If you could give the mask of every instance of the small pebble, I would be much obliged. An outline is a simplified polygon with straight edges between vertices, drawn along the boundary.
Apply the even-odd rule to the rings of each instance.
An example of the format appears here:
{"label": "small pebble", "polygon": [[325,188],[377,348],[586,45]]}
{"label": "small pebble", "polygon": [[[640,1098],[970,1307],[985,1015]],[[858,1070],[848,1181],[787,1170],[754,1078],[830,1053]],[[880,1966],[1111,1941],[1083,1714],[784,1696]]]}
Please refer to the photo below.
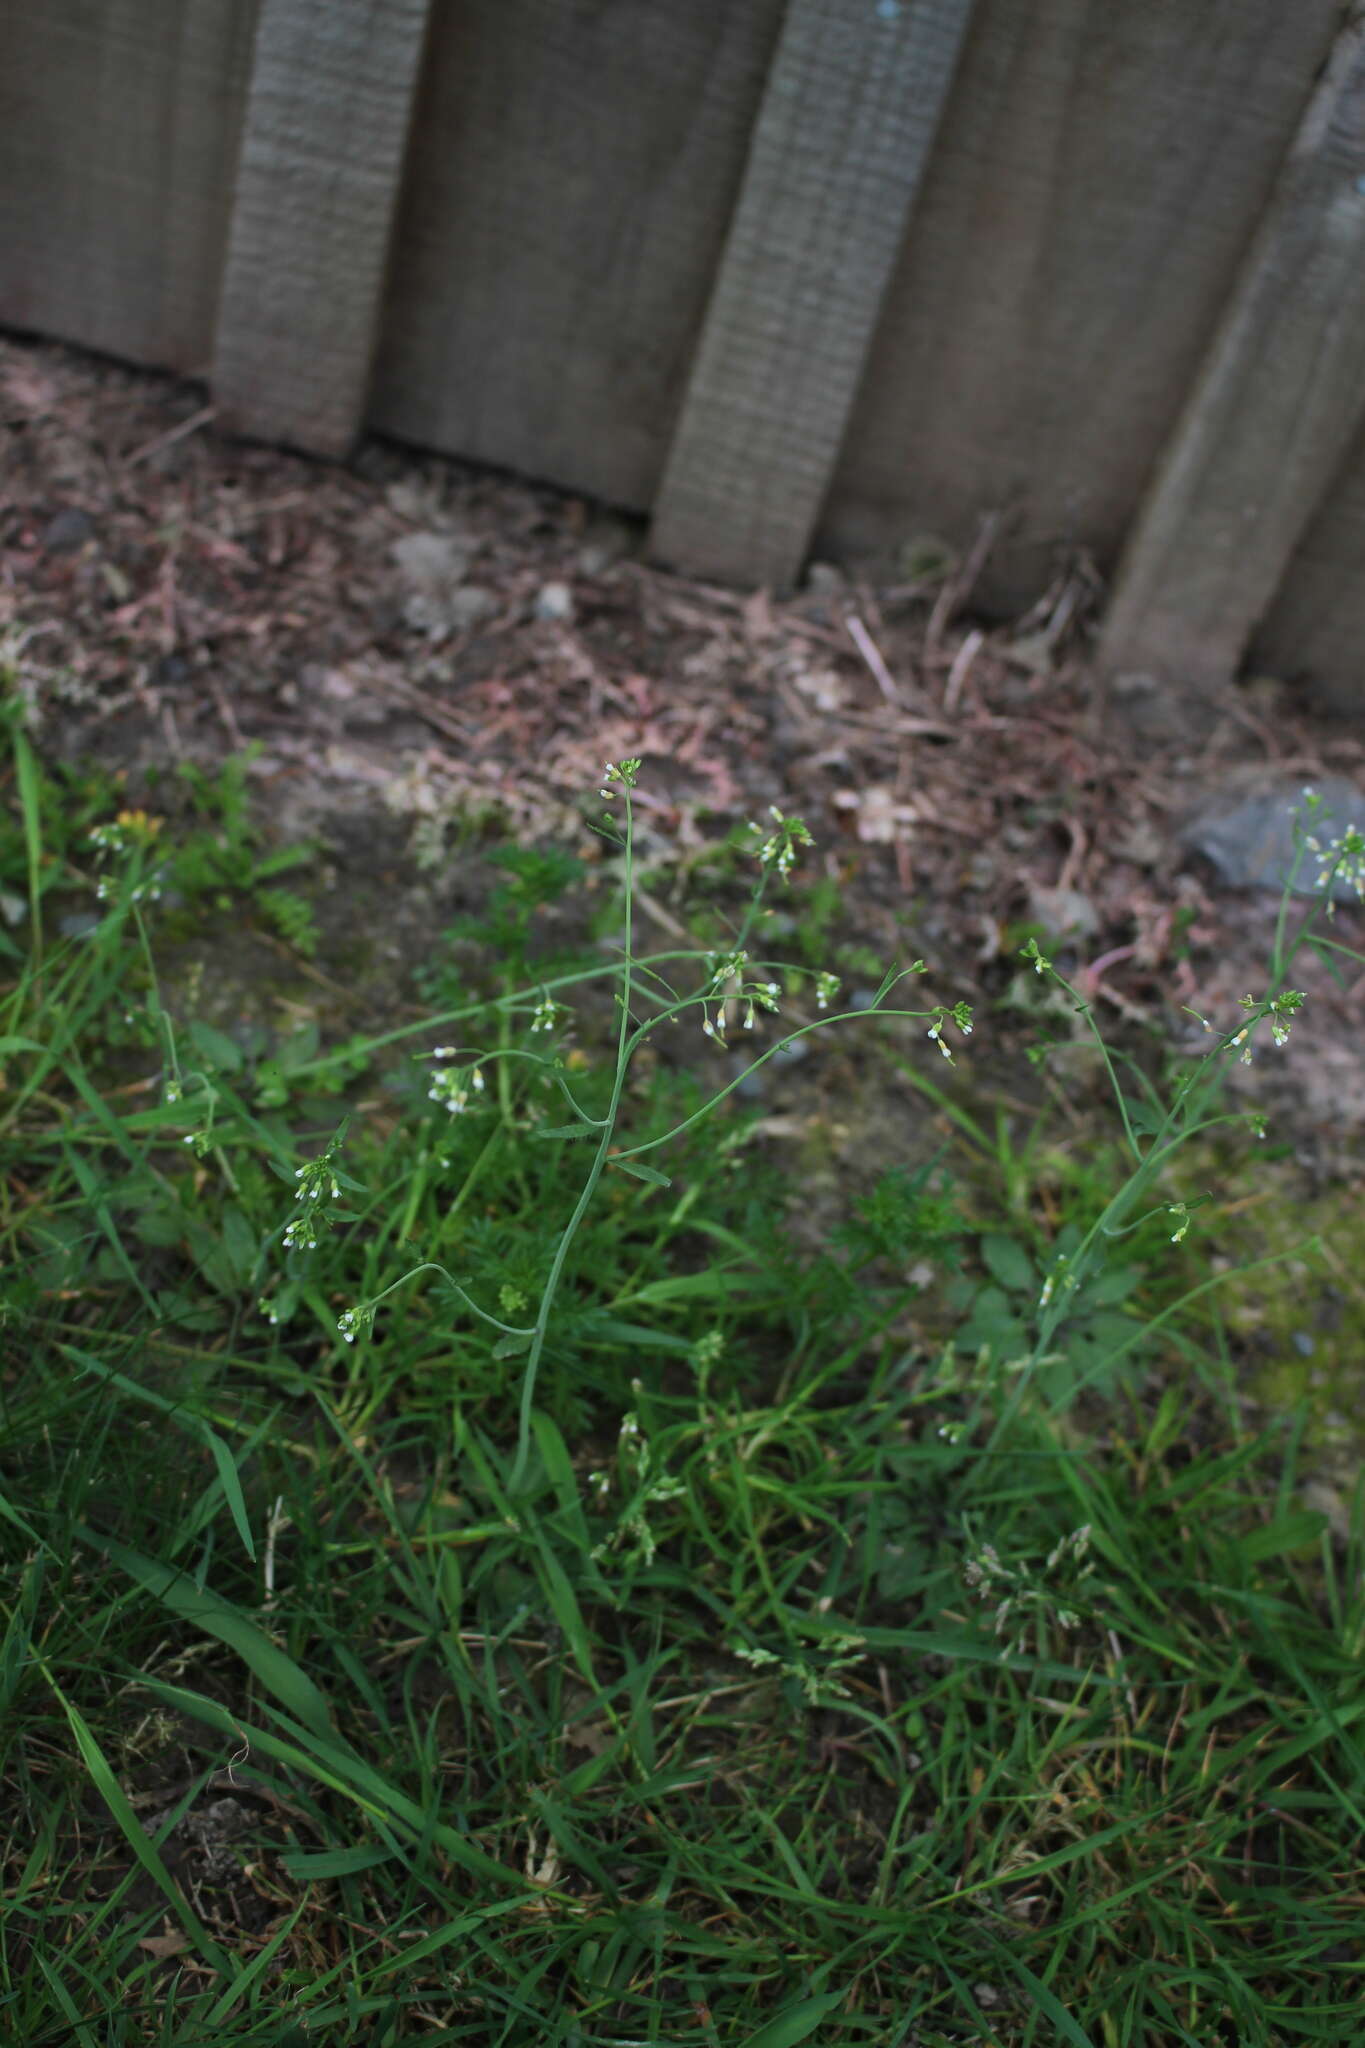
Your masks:
{"label": "small pebble", "polygon": [[573,594],[569,584],[562,582],[548,582],[539,590],[534,603],[534,613],[537,618],[546,621],[567,623],[572,621],[575,611]]}
{"label": "small pebble", "polygon": [[467,585],[452,593],[446,601],[444,608],[450,623],[456,631],[467,631],[495,613],[498,608],[498,600],[490,590],[478,585]]}
{"label": "small pebble", "polygon": [[48,522],[42,536],[42,546],[45,552],[52,554],[74,553],[94,537],[94,525],[89,515],[79,507],[67,506],[58,510]]}

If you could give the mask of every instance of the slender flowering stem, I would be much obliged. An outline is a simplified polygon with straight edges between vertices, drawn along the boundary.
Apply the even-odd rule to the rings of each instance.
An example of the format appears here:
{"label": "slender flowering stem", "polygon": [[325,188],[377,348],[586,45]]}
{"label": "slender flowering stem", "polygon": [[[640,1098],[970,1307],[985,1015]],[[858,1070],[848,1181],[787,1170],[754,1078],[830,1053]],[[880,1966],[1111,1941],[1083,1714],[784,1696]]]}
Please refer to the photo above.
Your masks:
{"label": "slender flowering stem", "polygon": [[872,1018],[893,1018],[921,1021],[929,1012],[887,1008],[879,1004],[867,1009],[834,1013],[820,1017],[786,1035],[752,1061],[731,1081],[713,1095],[692,1115],[657,1138],[620,1149],[615,1156],[623,1161],[656,1149],[683,1134],[740,1087],[745,1080],[794,1042],[837,1024],[866,1021]]}
{"label": "slender flowering stem", "polygon": [[[1055,1332],[1065,1320],[1102,1240],[1125,1235],[1144,1219],[1128,1220],[1168,1162],[1192,1139],[1215,1128],[1244,1121],[1265,1126],[1254,1112],[1204,1113],[1224,1084],[1231,1054],[1249,1062],[1253,1029],[1267,1019],[1276,1045],[1283,1045],[1305,996],[1285,984],[1304,945],[1321,943],[1314,931],[1322,905],[1315,903],[1290,939],[1287,928],[1291,897],[1306,851],[1319,851],[1316,842],[1296,826],[1296,856],[1282,894],[1272,949],[1270,984],[1266,997],[1241,999],[1248,1020],[1234,1031],[1216,1034],[1216,1042],[1174,1094],[1143,1149],[1107,1048],[1090,1006],[1030,941],[1024,952],[1040,975],[1049,975],[1074,1001],[1102,1055],[1136,1167],[1067,1260],[1049,1276],[1038,1305],[1035,1344],[995,1422],[986,1449],[994,1450],[1005,1436],[1050,1348]],[[1090,1368],[1087,1379],[1109,1372],[1141,1342],[1183,1308],[1226,1281],[1222,1273],[1181,1297]],[[1320,860],[1317,892],[1328,894],[1339,872],[1349,872],[1355,849],[1349,835],[1342,835]],[[1148,1216],[1165,1209],[1175,1223],[1171,1242],[1182,1243],[1188,1230],[1189,1206],[1162,1202]],[[1301,1254],[1317,1240],[1285,1252],[1239,1270],[1255,1271]],[[1052,1412],[1075,1396],[1074,1384],[1052,1404]],[[1310,819],[1320,805],[1306,792]]]}
{"label": "slender flowering stem", "polygon": [[635,764],[623,763],[620,783],[624,797],[624,875],[623,958],[620,969],[618,1042],[614,1082],[596,1151],[575,1207],[559,1239],[542,1295],[523,1375],[519,1412],[517,1452],[509,1481],[509,1492],[516,1494],[523,1482],[529,1454],[533,1403],[538,1374],[556,1294],[571,1245],[588,1210],[609,1156],[629,1066],[631,1038],[630,991],[633,972],[633,809],[631,801]]}

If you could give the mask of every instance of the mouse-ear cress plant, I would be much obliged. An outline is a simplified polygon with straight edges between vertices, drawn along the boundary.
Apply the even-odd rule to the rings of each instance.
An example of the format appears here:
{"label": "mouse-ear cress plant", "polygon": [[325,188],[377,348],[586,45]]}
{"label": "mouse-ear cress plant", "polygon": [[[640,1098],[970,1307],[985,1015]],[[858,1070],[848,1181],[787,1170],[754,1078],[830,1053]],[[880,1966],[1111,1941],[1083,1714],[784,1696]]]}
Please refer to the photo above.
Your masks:
{"label": "mouse-ear cress plant", "polygon": [[[591,1115],[574,1096],[561,1054],[506,1044],[460,1054],[459,1064],[434,1068],[431,1095],[455,1114],[466,1113],[483,1085],[483,1070],[505,1060],[528,1061],[542,1068],[562,1095],[573,1121],[533,1133],[536,1142],[587,1140],[593,1145],[579,1194],[549,1262],[534,1323],[510,1326],[474,1299],[463,1282],[436,1261],[421,1261],[374,1298],[345,1311],[337,1327],[347,1342],[371,1326],[380,1301],[426,1270],[440,1273],[469,1312],[500,1334],[500,1356],[524,1349],[518,1443],[510,1489],[515,1493],[525,1478],[538,1373],[568,1254],[605,1172],[615,1170],[656,1185],[668,1185],[667,1176],[644,1161],[707,1117],[751,1075],[796,1041],[831,1026],[889,1017],[927,1020],[931,1040],[951,1059],[944,1033],[949,1024],[965,1035],[972,1030],[971,1010],[964,1002],[915,1012],[890,1006],[888,998],[905,979],[926,972],[924,961],[888,972],[866,1009],[831,1011],[840,981],[828,970],[808,977],[804,970],[768,960],[757,953],[771,884],[790,880],[799,852],[814,842],[805,821],[772,807],[767,827],[750,826],[759,875],[733,941],[723,951],[641,956],[634,949],[635,831],[633,797],[641,765],[638,758],[606,763],[599,795],[620,809],[604,817],[596,827],[622,857],[623,911],[614,1069],[609,1100],[602,1115]],[[662,1135],[630,1143],[621,1128],[622,1106],[632,1062],[660,1027],[696,1013],[704,1039],[723,1049],[733,1028],[752,1032],[760,1015],[779,1016],[784,1001],[807,979],[813,979],[816,1005],[823,1014],[787,1031],[713,1092],[702,1106]],[[553,1033],[572,1013],[543,989],[505,999],[505,1009],[529,1018],[527,1036]],[[679,989],[684,965],[696,970],[692,988]],[[456,1058],[449,1045],[432,1055],[444,1062]]]}

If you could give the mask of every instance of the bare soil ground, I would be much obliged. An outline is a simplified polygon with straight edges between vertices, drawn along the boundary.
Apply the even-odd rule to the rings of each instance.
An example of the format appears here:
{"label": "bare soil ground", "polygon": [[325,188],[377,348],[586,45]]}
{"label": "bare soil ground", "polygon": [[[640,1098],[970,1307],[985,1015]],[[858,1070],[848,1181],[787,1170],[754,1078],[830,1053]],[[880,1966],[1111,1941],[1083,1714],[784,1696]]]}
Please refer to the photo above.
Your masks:
{"label": "bare soil ground", "polygon": [[[1020,985],[1017,934],[1028,923],[1047,930],[1059,964],[1094,1000],[1105,1029],[1183,1043],[1195,1010],[1222,1022],[1262,980],[1275,900],[1227,891],[1182,843],[1182,824],[1226,790],[1266,780],[1365,779],[1365,747],[1356,731],[1314,720],[1287,687],[1265,679],[1236,692],[1208,739],[1135,749],[1102,734],[1085,652],[1100,583],[1086,559],[1059,560],[1056,582],[1026,618],[988,626],[971,618],[975,561],[927,563],[918,582],[874,590],[823,564],[791,602],[701,585],[649,566],[639,524],[549,489],[376,442],[344,469],[218,438],[199,389],[45,344],[0,340],[0,658],[29,700],[39,744],[64,758],[95,757],[138,778],[185,758],[209,766],[253,740],[262,750],[252,772],[274,831],[319,834],[332,851],[332,924],[378,923],[398,983],[462,888],[459,853],[440,859],[454,819],[590,850],[582,814],[606,760],[641,755],[646,852],[660,876],[681,876],[723,829],[774,804],[805,815],[818,840],[815,862],[842,890],[839,932],[886,957],[925,956],[936,999],[988,1004]],[[1365,1096],[1355,1028],[1360,988],[1336,986],[1309,961],[1302,976],[1313,998],[1286,1061],[1256,1067],[1257,1099],[1287,1121],[1301,1167],[1313,1177],[1353,1177]],[[1005,1086],[1033,1026],[997,1016],[992,1086]],[[1348,910],[1337,936],[1359,944],[1365,924]],[[659,887],[653,908],[667,923],[670,887]]]}

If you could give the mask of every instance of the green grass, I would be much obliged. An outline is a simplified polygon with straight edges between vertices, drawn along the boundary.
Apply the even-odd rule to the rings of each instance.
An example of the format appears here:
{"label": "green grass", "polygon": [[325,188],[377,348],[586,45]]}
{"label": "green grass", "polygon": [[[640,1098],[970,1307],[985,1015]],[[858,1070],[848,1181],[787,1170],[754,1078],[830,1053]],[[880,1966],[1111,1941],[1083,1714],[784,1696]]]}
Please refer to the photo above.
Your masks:
{"label": "green grass", "polygon": [[[854,1189],[823,1253],[798,1252],[749,1122],[670,1064],[622,1060],[528,1029],[547,992],[568,1004],[579,967],[535,958],[531,895],[577,886],[571,867],[508,856],[485,989],[439,981],[441,1017],[345,1047],[242,1045],[161,1001],[154,872],[172,858],[189,874],[224,829],[203,789],[189,839],[125,823],[96,926],[64,941],[63,910],[92,898],[87,825],[107,823],[116,800],[90,782],[57,787],[16,727],[1,887],[29,908],[11,927],[0,1034],[5,1283],[0,1528],[8,1567],[0,1616],[0,2039],[75,2047],[442,2043],[794,2048],[795,2043],[1279,2044],[1351,2038],[1359,2005],[1365,1791],[1361,1511],[1344,1541],[1304,1507],[1296,1419],[1249,1433],[1182,1279],[1160,1175],[1142,1168],[1155,1110],[1127,1080],[1130,1158],[1107,1177],[968,1119],[962,1140],[996,1160],[1003,1198],[955,1196],[941,1167]],[[428,1097],[433,1041],[490,1046],[484,1091],[457,1117]],[[632,1018],[669,1008],[677,962],[635,960],[626,939],[592,985],[630,984]],[[212,882],[250,916],[274,868],[252,853]],[[1036,1296],[1064,1253],[1078,1282],[1055,1315]],[[571,1095],[585,1142],[545,1140]],[[1182,1130],[1216,1114],[1210,1089],[1184,1099]],[[926,1258],[940,1277],[924,1296],[903,1276]]]}

